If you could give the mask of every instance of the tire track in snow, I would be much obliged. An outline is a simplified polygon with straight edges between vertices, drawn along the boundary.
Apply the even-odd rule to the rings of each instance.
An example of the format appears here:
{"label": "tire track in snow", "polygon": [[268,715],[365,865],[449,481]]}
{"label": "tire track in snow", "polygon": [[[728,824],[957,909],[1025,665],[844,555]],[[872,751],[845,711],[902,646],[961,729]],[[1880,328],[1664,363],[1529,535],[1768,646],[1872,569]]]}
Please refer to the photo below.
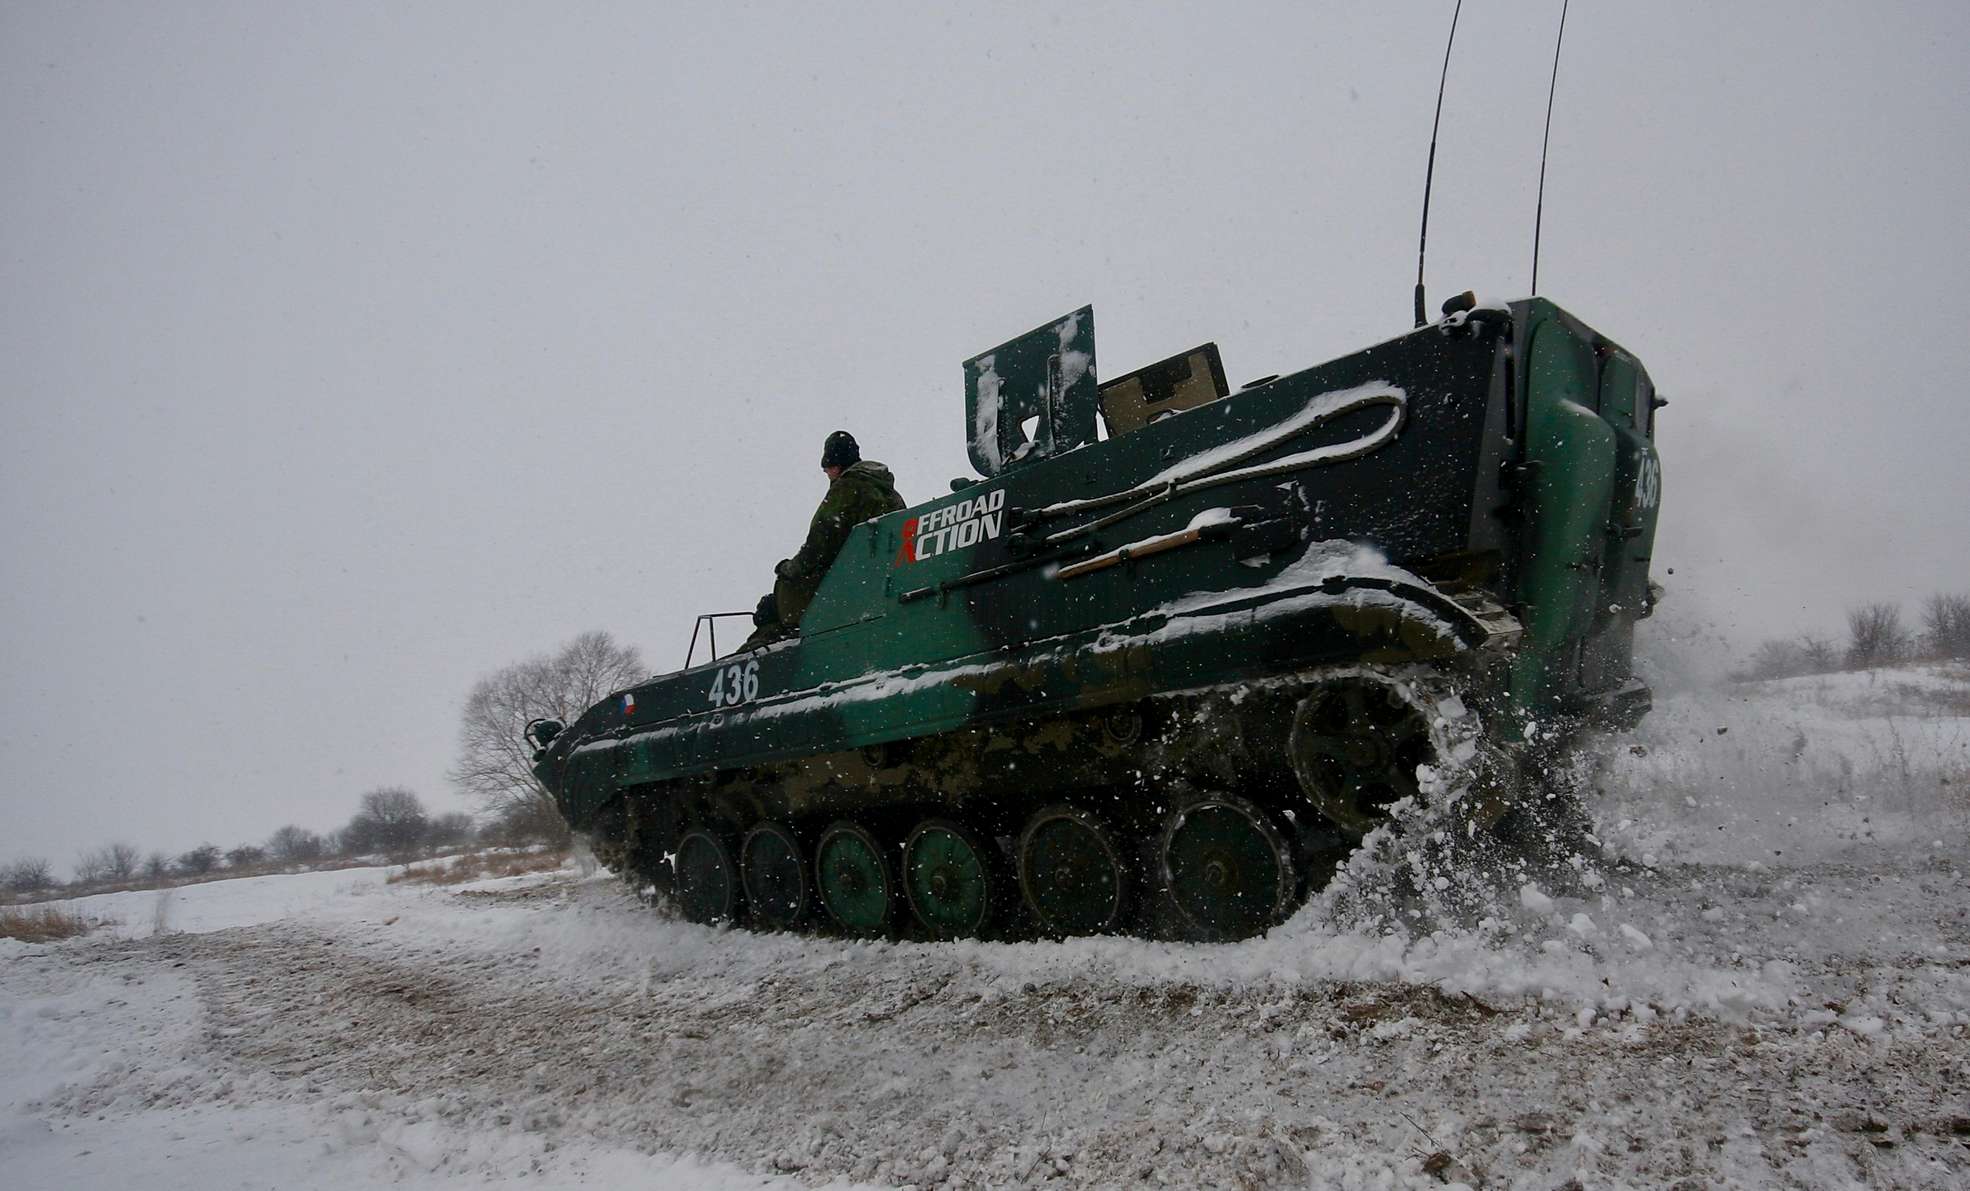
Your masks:
{"label": "tire track in snow", "polygon": [[[184,962],[198,981],[230,1095],[360,1103],[411,1119],[717,1157],[756,1169],[926,1185],[1006,1184],[1299,1186],[1381,1175],[1399,1185],[1440,1186],[1429,1166],[1511,1183],[1585,1177],[1667,1185],[1686,1179],[1754,1185],[1787,1180],[1943,1187],[1970,1178],[1970,1115],[1957,1090],[1970,1084],[1960,1026],[1933,1039],[1875,1037],[1799,1024],[1586,1020],[1573,1005],[1496,1004],[1412,985],[1332,983],[1241,989],[1155,981],[1121,986],[1088,974],[1011,981],[988,977],[959,950],[720,938],[717,945],[768,954],[727,968],[570,969],[536,953],[371,926],[288,923],[127,946],[130,960]],[[527,914],[562,915],[575,909],[534,898]],[[456,898],[496,918],[515,906]],[[591,885],[576,900],[618,897]]]}

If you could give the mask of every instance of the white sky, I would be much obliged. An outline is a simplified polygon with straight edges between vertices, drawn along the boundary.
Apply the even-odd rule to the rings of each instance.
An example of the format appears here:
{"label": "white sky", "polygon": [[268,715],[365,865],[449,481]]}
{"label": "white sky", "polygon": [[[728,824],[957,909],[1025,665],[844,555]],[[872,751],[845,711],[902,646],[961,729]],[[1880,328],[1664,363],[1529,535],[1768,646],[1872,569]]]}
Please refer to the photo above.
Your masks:
{"label": "white sky", "polygon": [[[478,675],[595,627],[642,646],[653,667],[677,664],[696,611],[750,607],[820,497],[819,441],[848,426],[916,502],[964,473],[961,360],[1087,301],[1096,305],[1101,370],[1109,376],[1215,338],[1234,382],[1311,365],[1407,329],[1424,158],[1450,3],[1145,6],[272,4],[44,4],[0,3],[0,723],[0,855],[72,856],[112,837],[167,850],[261,838],[282,822],[339,825],[365,788],[407,783],[443,809],[461,699]],[[1970,590],[1970,444],[1954,284],[1969,282],[1970,7],[1581,3],[1570,14],[1548,181],[1542,290],[1640,354],[1671,403],[1662,418],[1666,505],[1657,554],[1674,595],[1742,640],[1836,625],[1851,602]],[[1555,4],[1471,2],[1452,63],[1432,219],[1431,292],[1524,293]]]}

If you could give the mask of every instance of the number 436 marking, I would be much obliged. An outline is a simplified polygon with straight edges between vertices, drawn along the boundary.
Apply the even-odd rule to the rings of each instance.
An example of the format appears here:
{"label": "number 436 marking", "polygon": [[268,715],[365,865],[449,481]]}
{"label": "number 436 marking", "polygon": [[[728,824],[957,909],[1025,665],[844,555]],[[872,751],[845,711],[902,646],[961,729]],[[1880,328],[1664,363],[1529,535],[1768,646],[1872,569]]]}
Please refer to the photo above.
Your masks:
{"label": "number 436 marking", "polygon": [[709,701],[713,706],[731,706],[757,697],[759,692],[758,661],[754,660],[743,664],[734,664],[717,670],[710,690]]}

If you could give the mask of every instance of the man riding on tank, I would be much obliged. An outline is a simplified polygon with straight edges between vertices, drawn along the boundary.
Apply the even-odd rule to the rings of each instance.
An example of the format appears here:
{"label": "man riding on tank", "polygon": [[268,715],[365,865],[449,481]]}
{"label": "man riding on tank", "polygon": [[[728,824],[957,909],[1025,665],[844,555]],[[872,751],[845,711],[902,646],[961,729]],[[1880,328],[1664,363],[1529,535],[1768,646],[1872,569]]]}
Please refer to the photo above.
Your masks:
{"label": "man riding on tank", "polygon": [[882,463],[863,460],[858,443],[847,430],[837,430],[826,437],[820,466],[830,479],[830,488],[813,515],[805,542],[793,557],[781,560],[775,567],[776,582],[772,593],[762,599],[754,614],[756,630],[740,649],[749,650],[796,634],[801,618],[833,561],[855,525],[907,506],[895,488],[893,474]]}

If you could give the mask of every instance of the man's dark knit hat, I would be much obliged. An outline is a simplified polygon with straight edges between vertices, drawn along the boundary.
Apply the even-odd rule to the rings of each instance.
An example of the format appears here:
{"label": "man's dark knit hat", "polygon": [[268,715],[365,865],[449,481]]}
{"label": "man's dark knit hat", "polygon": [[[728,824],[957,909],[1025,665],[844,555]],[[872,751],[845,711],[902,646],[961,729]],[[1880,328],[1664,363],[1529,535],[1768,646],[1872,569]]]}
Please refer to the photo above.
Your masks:
{"label": "man's dark knit hat", "polygon": [[861,456],[859,446],[853,436],[845,430],[838,430],[828,435],[825,441],[821,463],[822,468],[835,467],[847,467],[861,461]]}

